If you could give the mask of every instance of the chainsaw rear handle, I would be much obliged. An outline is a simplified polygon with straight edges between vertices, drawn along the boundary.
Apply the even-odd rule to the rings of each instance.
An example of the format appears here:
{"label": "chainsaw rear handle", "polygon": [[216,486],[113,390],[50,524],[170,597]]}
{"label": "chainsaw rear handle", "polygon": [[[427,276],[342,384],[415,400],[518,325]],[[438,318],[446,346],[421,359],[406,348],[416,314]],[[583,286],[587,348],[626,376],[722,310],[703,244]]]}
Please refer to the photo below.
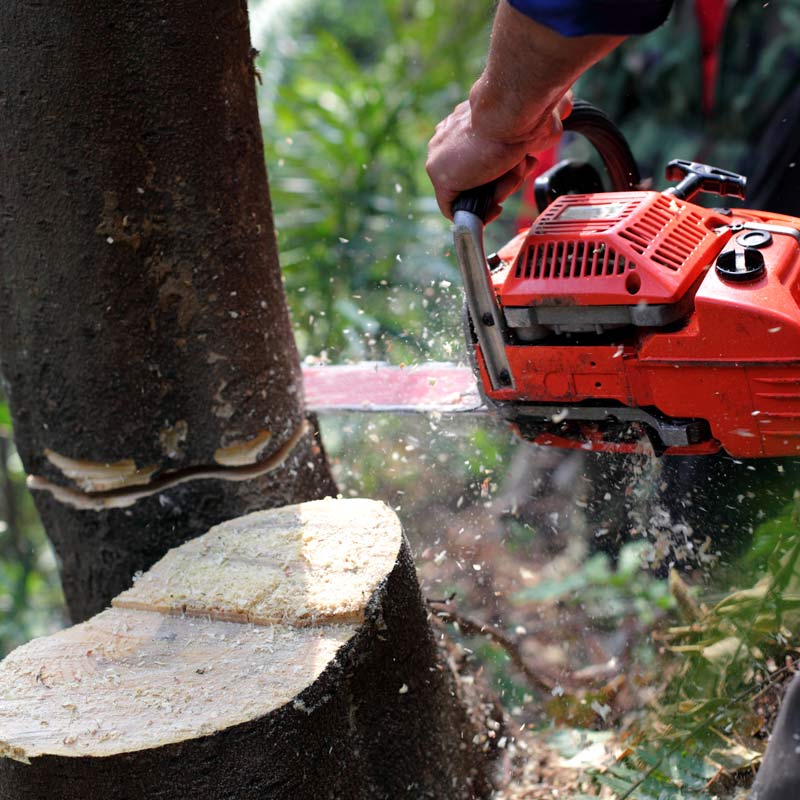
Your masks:
{"label": "chainsaw rear handle", "polygon": [[[611,181],[612,191],[626,191],[634,188],[641,182],[638,167],[628,144],[621,131],[605,113],[587,101],[575,100],[571,114],[563,122],[564,131],[571,131],[583,135],[595,147],[605,166]],[[452,206],[452,212],[465,211],[472,213],[485,223],[489,212],[494,205],[495,185],[494,181],[461,193]]]}

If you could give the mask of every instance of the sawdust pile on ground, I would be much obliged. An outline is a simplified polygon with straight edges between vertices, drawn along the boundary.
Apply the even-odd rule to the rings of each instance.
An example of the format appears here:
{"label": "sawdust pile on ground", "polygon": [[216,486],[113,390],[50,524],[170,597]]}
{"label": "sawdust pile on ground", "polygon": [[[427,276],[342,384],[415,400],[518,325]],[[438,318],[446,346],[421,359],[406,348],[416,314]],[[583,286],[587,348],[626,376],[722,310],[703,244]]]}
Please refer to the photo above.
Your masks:
{"label": "sawdust pile on ground", "polygon": [[526,736],[518,741],[524,748],[517,756],[513,775],[508,787],[499,791],[495,795],[494,800],[562,800],[581,792],[586,792],[588,788],[575,771],[567,770],[560,766],[558,754],[536,737]]}

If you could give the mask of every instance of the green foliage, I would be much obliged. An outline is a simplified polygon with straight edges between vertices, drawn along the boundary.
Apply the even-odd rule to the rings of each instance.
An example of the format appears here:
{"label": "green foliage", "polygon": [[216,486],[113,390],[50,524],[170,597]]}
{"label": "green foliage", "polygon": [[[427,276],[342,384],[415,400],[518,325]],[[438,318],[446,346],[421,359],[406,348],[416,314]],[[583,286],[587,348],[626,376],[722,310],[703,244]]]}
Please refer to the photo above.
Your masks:
{"label": "green foliage", "polygon": [[[396,493],[408,498],[410,506],[456,502],[467,486],[478,496],[489,490],[485,485],[507,460],[513,438],[503,424],[490,425],[465,418],[443,422],[421,415],[370,414],[366,415],[324,415],[321,420],[323,440],[335,470],[337,482],[343,492],[357,492],[361,496],[390,499]],[[430,480],[420,481],[421,470],[430,475]]]}
{"label": "green foliage", "polygon": [[[656,187],[665,187],[664,168],[671,158],[699,160],[731,170],[748,173],[759,158],[769,154],[759,152],[759,141],[770,126],[782,124],[778,110],[796,86],[796,66],[800,52],[800,0],[785,0],[781,3],[743,2],[730,4],[722,45],[713,109],[704,113],[701,92],[701,42],[693,3],[678,3],[666,24],[644,37],[632,37],[579,79],[575,93],[605,109],[623,130],[646,177],[653,177]],[[707,203],[719,205],[719,197],[708,197]]]}
{"label": "green foliage", "polygon": [[[450,255],[448,227],[438,211],[424,168],[425,145],[437,122],[465,95],[486,45],[489,8],[465,2],[451,3],[435,0],[412,3],[394,0],[376,5],[362,0],[348,4],[347,14],[334,2],[317,2],[296,22],[294,55],[283,64],[284,73],[274,107],[265,111],[269,124],[264,130],[278,235],[287,291],[297,324],[296,333],[302,352],[315,354],[325,351],[333,358],[388,358],[398,363],[423,357],[450,358],[461,351],[460,293],[448,291],[458,276]],[[267,57],[262,69],[271,69]]]}
{"label": "green foliage", "polygon": [[11,421],[7,403],[0,393],[0,658],[10,650],[36,636],[51,632],[61,626],[63,600],[60,592],[52,549],[46,539],[29,494],[25,487],[25,475],[11,439]]}
{"label": "green foliage", "polygon": [[621,549],[616,566],[612,566],[610,558],[604,553],[595,554],[586,560],[579,569],[563,577],[539,581],[535,586],[518,591],[513,598],[516,603],[561,601],[586,606],[593,623],[615,625],[623,615],[632,613],[646,624],[652,624],[656,614],[674,608],[675,604],[665,581],[658,579],[643,569],[642,557],[650,545],[645,541],[634,541],[625,544]]}
{"label": "green foliage", "polygon": [[674,660],[674,675],[652,708],[629,736],[637,743],[624,762],[596,775],[599,782],[611,787],[620,798],[671,800],[685,797],[712,798],[709,786],[712,779],[745,770],[759,761],[763,743],[750,737],[763,724],[754,706],[755,699],[784,677],[785,670],[777,667],[788,649],[798,649],[790,644],[800,618],[800,537],[798,531],[800,504],[796,503],[777,518],[764,523],[757,529],[752,550],[743,557],[742,574],[749,572],[756,578],[752,586],[728,593],[711,607],[697,606],[697,617],[668,630],[666,634]]}
{"label": "green foliage", "polygon": [[[459,358],[463,350],[460,321],[461,294],[446,221],[441,218],[424,171],[425,147],[437,121],[465,96],[485,54],[491,6],[466,0],[308,0],[293,7],[283,42],[265,50],[258,63],[265,80],[261,111],[281,258],[299,346],[304,354],[326,354],[333,360],[383,358],[396,362]],[[730,573],[746,587],[700,607],[699,617],[660,632],[666,653],[649,641],[645,655],[661,668],[658,699],[626,733],[627,757],[594,773],[594,780],[623,799],[711,798],[714,778],[750,764],[762,746],[748,737],[754,697],[770,685],[800,619],[798,510],[791,508],[760,526],[750,553]],[[710,160],[735,169],[743,151],[736,126],[758,130],[793,76],[774,67],[796,50],[800,26],[800,0],[772,5],[783,26],[770,40],[760,70],[750,70],[747,49],[734,49],[720,73],[720,90],[726,113],[698,126],[699,86],[695,69],[697,37],[676,34],[677,20],[646,38],[633,40],[585,78],[577,93],[599,103],[623,124],[638,157],[657,178],[668,157],[693,157],[702,149]],[[465,484],[480,498],[503,468],[509,452],[507,429],[475,426],[458,438],[449,425],[426,419],[401,429],[394,418],[323,419],[324,438],[343,490],[428,509],[438,502],[460,511]],[[24,476],[10,438],[11,418],[0,396],[0,653],[60,624],[60,600],[52,555],[24,486]],[[547,604],[586,615],[593,625],[613,631],[632,618],[646,632],[678,608],[667,584],[641,568],[644,541],[624,545],[615,564],[604,554],[593,555],[559,580],[543,580],[513,596],[515,604]],[[527,689],[509,667],[509,654],[495,645],[476,640],[473,647],[509,705],[528,703]],[[575,703],[590,711],[594,694],[548,699],[547,714],[563,698],[563,718],[573,715],[572,735],[580,724],[599,724],[593,713],[578,723]],[[732,37],[753,29],[750,18],[762,4],[736,4]],[[515,548],[530,544],[530,532],[512,521]],[[588,742],[608,741],[612,731],[580,731]],[[358,441],[358,454],[344,467],[340,451]]]}
{"label": "green foliage", "polygon": [[[713,800],[714,795],[708,790],[709,782],[713,780],[718,770],[700,756],[683,753],[674,753],[662,758],[643,751],[638,767],[626,762],[615,764],[606,771],[597,775],[597,782],[612,789],[620,800],[631,798],[638,800],[686,800],[693,799]],[[646,775],[642,779],[643,769]]]}

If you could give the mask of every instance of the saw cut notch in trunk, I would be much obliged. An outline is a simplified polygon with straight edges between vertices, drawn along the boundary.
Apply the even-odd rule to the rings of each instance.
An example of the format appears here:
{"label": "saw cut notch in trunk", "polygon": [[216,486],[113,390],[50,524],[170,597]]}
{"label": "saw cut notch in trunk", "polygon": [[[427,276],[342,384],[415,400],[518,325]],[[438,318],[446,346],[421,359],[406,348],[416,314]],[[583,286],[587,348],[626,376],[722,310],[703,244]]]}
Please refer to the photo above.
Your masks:
{"label": "saw cut notch in trunk", "polygon": [[214,527],[207,534],[173,550],[103,612],[84,623],[16,649],[0,667],[0,800],[18,800],[156,797],[160,800],[201,800],[265,798],[475,798],[489,795],[494,754],[486,749],[486,730],[479,730],[458,701],[455,682],[432,637],[401,523],[388,507],[372,500],[324,500],[249,514]]}

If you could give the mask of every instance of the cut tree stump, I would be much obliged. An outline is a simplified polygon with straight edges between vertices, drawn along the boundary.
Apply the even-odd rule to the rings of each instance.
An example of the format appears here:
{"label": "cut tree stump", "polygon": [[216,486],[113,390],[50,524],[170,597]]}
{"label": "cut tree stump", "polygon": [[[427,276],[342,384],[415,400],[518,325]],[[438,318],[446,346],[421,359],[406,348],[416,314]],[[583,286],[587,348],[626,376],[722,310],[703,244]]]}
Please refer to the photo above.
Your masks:
{"label": "cut tree stump", "polygon": [[471,798],[488,796],[496,751],[487,746],[498,733],[481,730],[459,701],[456,683],[435,642],[427,620],[407,542],[396,515],[380,502],[357,499],[318,501],[250,514],[213,527],[208,533],[168,553],[107,609],[88,621],[18,648],[0,664],[0,796],[1,800],[201,800],[265,798]]}

